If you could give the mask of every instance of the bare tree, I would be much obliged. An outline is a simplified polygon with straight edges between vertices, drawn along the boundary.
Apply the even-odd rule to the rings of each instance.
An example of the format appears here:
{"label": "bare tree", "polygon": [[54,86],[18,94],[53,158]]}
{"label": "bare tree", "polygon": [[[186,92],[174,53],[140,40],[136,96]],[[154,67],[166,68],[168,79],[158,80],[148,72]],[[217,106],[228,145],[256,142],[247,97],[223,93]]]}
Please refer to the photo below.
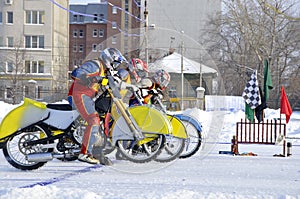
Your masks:
{"label": "bare tree", "polygon": [[6,87],[8,87],[7,91],[7,95],[9,95],[12,99],[11,103],[15,104],[19,101],[18,99],[22,97],[23,91],[23,82],[24,68],[25,52],[23,48],[22,50],[23,42],[20,40],[17,45],[16,45],[12,48],[5,51],[2,51],[0,55],[2,61],[2,65],[7,67],[2,67],[0,68],[0,72],[4,74],[3,76],[5,80]]}
{"label": "bare tree", "polygon": [[267,58],[270,62],[270,68],[272,75],[274,89],[270,92],[270,101],[273,107],[278,107],[280,94],[279,90],[281,85],[285,85],[288,91],[296,92],[295,86],[291,83],[291,76],[295,79],[299,79],[299,68],[300,60],[298,59],[300,47],[299,45],[300,35],[299,29],[300,25],[299,21],[292,20],[288,14],[294,11],[294,3],[286,0],[253,0],[249,1],[235,0],[230,1],[224,1],[224,11],[215,18],[209,20],[207,33],[212,36],[206,41],[208,49],[213,56],[217,63],[223,78],[227,95],[241,95],[252,69],[258,70],[260,84],[262,87],[263,69],[263,60]]}

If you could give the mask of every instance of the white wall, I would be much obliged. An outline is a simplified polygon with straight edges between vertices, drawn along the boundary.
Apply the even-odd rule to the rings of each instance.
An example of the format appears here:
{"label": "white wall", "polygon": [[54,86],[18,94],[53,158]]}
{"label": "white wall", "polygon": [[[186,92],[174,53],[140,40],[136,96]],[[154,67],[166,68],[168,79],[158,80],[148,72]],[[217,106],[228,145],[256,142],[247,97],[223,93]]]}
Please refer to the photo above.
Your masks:
{"label": "white wall", "polygon": [[232,111],[245,110],[245,102],[242,96],[220,96],[210,95],[206,95],[205,98],[205,110],[208,111]]}

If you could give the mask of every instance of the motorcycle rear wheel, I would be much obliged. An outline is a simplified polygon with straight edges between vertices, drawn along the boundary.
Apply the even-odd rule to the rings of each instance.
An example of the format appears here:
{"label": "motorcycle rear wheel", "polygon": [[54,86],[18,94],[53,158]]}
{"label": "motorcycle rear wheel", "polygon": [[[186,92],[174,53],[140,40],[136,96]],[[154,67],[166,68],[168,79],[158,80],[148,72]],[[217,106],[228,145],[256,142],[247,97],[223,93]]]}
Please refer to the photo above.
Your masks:
{"label": "motorcycle rear wheel", "polygon": [[186,139],[186,145],[185,149],[178,158],[182,158],[181,159],[190,157],[196,153],[198,152],[202,143],[202,137],[201,133],[196,127],[194,124],[188,121],[185,121],[181,120],[181,121],[184,125],[187,131],[189,137],[190,138]]}
{"label": "motorcycle rear wheel", "polygon": [[26,141],[30,141],[37,140],[43,137],[43,138],[48,136],[48,130],[41,126],[37,125],[36,125],[28,129],[27,129],[11,137],[7,140],[3,149],[3,152],[4,156],[9,163],[10,164],[14,167],[18,169],[25,170],[34,170],[39,168],[46,164],[48,162],[30,162],[26,160],[26,155],[33,153],[50,152],[54,151],[52,150],[54,149],[43,149],[42,150],[41,145],[29,146],[25,146]]}
{"label": "motorcycle rear wheel", "polygon": [[128,140],[121,140],[117,141],[117,145],[120,153],[121,153],[124,158],[135,163],[145,163],[149,162],[154,159],[161,153],[164,146],[165,140],[164,136],[159,134],[156,138],[149,142],[145,143],[141,145],[136,145],[136,141]]}

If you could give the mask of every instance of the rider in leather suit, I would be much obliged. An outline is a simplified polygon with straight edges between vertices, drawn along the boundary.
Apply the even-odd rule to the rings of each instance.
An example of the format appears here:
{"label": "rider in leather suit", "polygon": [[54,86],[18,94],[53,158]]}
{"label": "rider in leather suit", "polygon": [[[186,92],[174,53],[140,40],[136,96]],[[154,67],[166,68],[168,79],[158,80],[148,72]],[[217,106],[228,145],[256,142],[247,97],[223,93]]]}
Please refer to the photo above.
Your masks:
{"label": "rider in leather suit", "polygon": [[127,61],[123,56],[117,49],[113,48],[107,48],[101,52],[100,57],[96,60],[91,60],[87,61],[79,67],[72,72],[72,76],[74,80],[69,92],[69,102],[71,102],[73,107],[77,109],[81,116],[87,123],[82,142],[81,150],[77,160],[93,164],[113,165],[111,161],[101,153],[102,154],[97,154],[97,158],[92,154],[93,146],[95,145],[99,145],[99,139],[100,141],[100,145],[104,145],[104,138],[100,129],[100,118],[95,108],[94,100],[93,99],[97,93],[99,87],[103,78],[108,70],[116,70],[120,64]]}

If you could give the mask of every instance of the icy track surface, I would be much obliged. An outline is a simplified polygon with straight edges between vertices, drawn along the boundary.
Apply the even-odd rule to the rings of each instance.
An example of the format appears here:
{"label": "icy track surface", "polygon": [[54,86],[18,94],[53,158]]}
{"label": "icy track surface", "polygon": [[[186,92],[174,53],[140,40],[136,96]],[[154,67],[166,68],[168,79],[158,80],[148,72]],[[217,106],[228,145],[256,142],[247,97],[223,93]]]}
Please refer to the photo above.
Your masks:
{"label": "icy track surface", "polygon": [[[231,113],[225,113],[222,122],[218,118],[222,119],[219,114],[208,113],[197,110],[189,110],[190,114],[198,118],[203,125],[207,141],[198,153],[190,158],[177,160],[167,164],[152,162],[145,164],[137,164],[122,160],[115,160],[114,154],[110,154],[110,158],[114,161],[114,165],[110,167],[95,166],[77,161],[67,162],[62,162],[56,159],[48,163],[40,169],[31,171],[22,171],[14,168],[7,163],[0,149],[0,199],[33,199],[37,198],[50,199],[96,199],[100,198],[111,199],[144,199],[175,199],[179,198],[190,199],[208,198],[213,199],[226,199],[231,198],[238,199],[242,198],[269,199],[300,199],[300,140],[290,140],[293,144],[291,157],[273,157],[273,155],[282,153],[282,146],[250,145],[240,144],[239,149],[240,153],[254,152],[258,156],[243,156],[221,155],[218,151],[230,151],[230,140],[235,132],[235,123],[245,116],[243,112]],[[300,112],[293,114],[291,120],[287,126],[287,134],[292,137],[300,137]],[[0,121],[11,108],[1,105],[0,116]],[[278,110],[267,110],[266,115],[271,118],[278,117]]]}

